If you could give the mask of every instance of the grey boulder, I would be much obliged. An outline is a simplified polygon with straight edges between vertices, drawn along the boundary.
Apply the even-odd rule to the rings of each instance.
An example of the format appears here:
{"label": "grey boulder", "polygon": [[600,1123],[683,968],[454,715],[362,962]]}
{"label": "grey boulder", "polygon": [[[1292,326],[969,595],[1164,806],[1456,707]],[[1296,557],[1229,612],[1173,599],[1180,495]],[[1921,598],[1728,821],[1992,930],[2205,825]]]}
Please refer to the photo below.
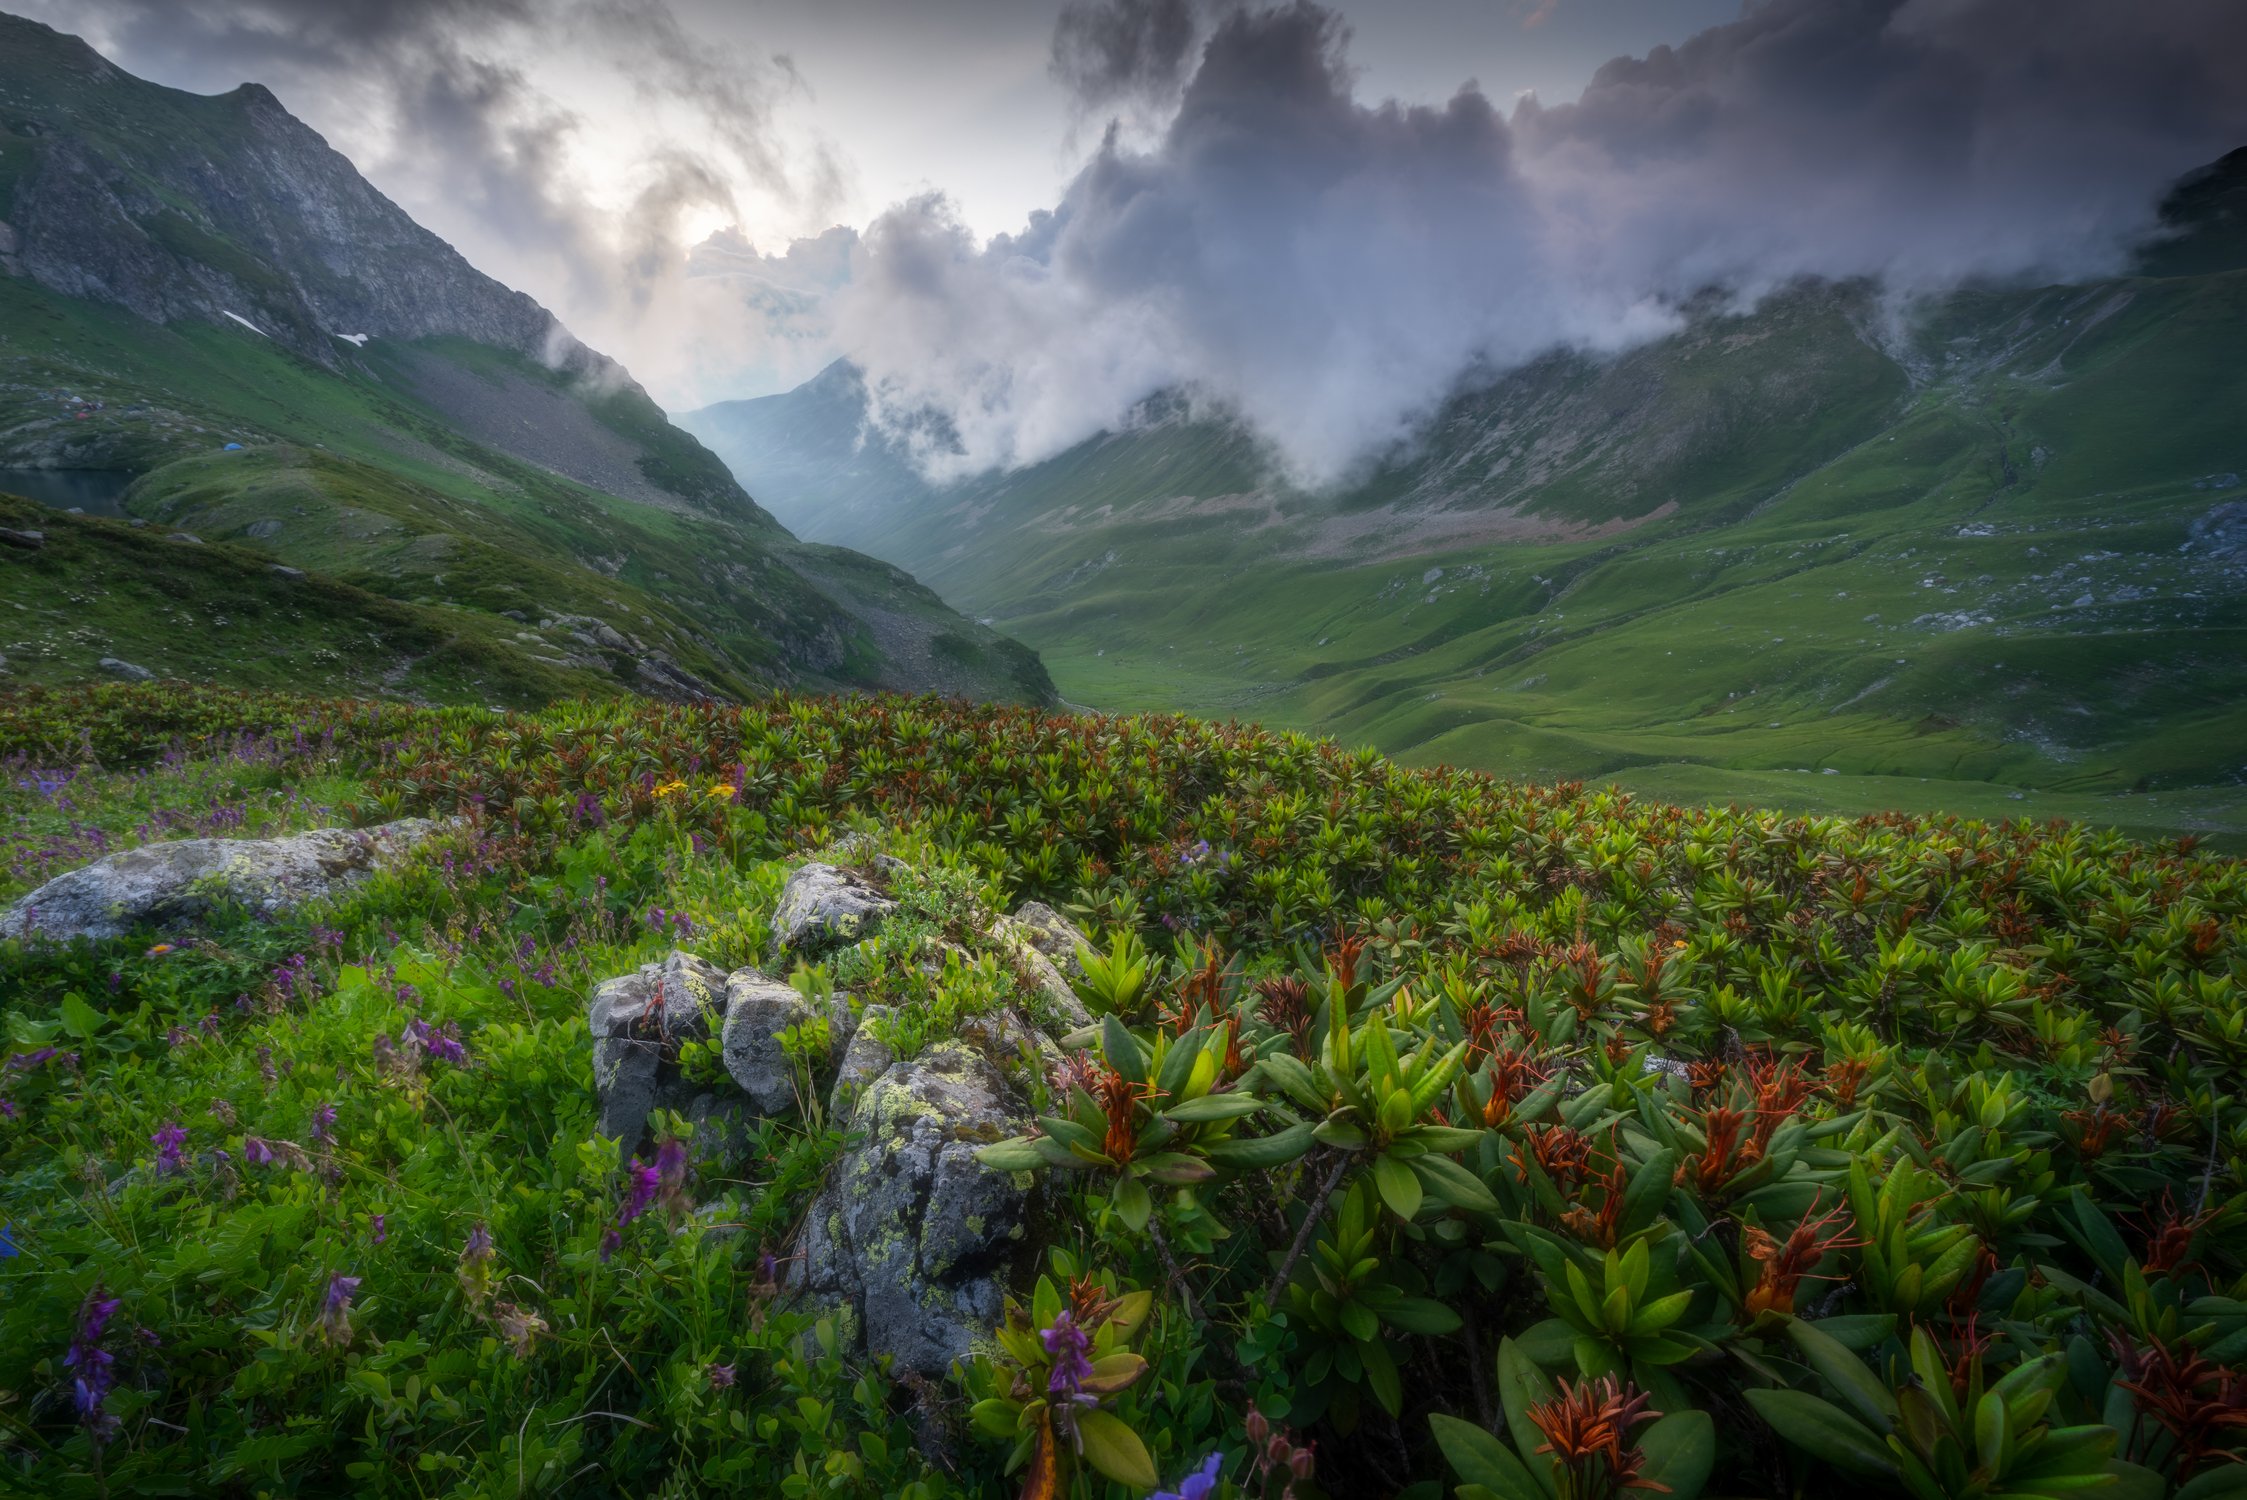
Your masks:
{"label": "grey boulder", "polygon": [[375,871],[393,865],[444,826],[430,819],[406,819],[367,829],[321,829],[276,839],[199,839],[154,843],[120,853],[52,879],[0,912],[0,936],[108,939],[138,927],[187,923],[222,905],[239,904],[261,914],[274,914],[298,904],[337,894]]}
{"label": "grey boulder", "polygon": [[791,985],[746,968],[726,980],[722,1048],[726,1069],[762,1115],[775,1116],[794,1112],[799,1103],[794,1066],[783,1047],[783,1033],[813,1018],[815,1012]]}
{"label": "grey boulder", "polygon": [[895,1062],[864,1088],[852,1112],[849,1131],[857,1140],[811,1208],[792,1282],[817,1296],[842,1301],[855,1311],[854,1333],[869,1353],[891,1355],[897,1372],[939,1378],[1000,1322],[1009,1275],[1029,1249],[1030,1175],[994,1171],[975,1158],[980,1146],[1026,1130],[1025,1112],[994,1065],[970,1046],[942,1042],[909,1061]]}
{"label": "grey boulder", "polygon": [[803,865],[790,874],[774,911],[774,948],[780,952],[815,952],[859,939],[895,907],[895,903],[865,879],[837,867],[817,862]]}
{"label": "grey boulder", "polygon": [[601,1132],[634,1148],[644,1135],[649,1115],[658,1107],[680,1110],[699,1120],[711,1111],[699,1107],[701,1091],[683,1076],[679,1065],[680,1049],[686,1041],[707,1039],[723,1006],[728,983],[725,972],[694,955],[675,950],[664,959],[600,984],[592,997],[588,1013]]}

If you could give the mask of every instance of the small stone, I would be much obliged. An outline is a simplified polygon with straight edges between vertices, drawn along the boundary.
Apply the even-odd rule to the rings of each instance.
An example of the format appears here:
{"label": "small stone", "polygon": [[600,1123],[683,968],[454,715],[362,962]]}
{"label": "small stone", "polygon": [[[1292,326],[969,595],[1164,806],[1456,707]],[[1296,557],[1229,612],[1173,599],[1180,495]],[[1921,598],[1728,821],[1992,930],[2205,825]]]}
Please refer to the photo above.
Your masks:
{"label": "small stone", "polygon": [[270,571],[283,577],[294,579],[301,579],[306,575],[302,570],[291,566],[276,563],[268,565]]}
{"label": "small stone", "polygon": [[139,681],[152,680],[156,674],[149,669],[114,657],[103,657],[98,664],[100,668],[114,675],[128,680]]}
{"label": "small stone", "polygon": [[202,545],[203,541],[198,535],[182,531],[170,533],[167,539],[174,542],[197,545]]}
{"label": "small stone", "polygon": [[42,531],[30,529],[0,528],[0,543],[23,550],[41,550],[46,542]]}

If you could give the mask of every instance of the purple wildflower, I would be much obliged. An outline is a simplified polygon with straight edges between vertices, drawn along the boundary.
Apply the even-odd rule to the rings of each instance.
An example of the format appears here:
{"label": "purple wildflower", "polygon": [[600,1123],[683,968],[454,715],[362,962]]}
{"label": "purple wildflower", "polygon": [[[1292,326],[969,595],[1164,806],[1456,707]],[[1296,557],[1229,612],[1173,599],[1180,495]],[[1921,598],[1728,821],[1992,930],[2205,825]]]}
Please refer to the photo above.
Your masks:
{"label": "purple wildflower", "polygon": [[661,1189],[662,1179],[659,1167],[636,1161],[629,1172],[626,1200],[620,1212],[618,1223],[619,1228],[630,1224],[643,1215],[653,1203]]}
{"label": "purple wildflower", "polygon": [[371,1241],[376,1245],[385,1244],[387,1237],[386,1213],[374,1213],[370,1219]]}
{"label": "purple wildflower", "polygon": [[689,1153],[686,1141],[674,1137],[664,1141],[658,1152],[656,1166],[661,1193],[666,1202],[676,1204],[682,1198],[689,1161]]}
{"label": "purple wildflower", "polygon": [[1078,1325],[1072,1313],[1065,1309],[1057,1313],[1053,1324],[1040,1332],[1041,1341],[1052,1362],[1048,1394],[1074,1404],[1095,1405],[1097,1399],[1082,1393],[1082,1382],[1093,1374],[1087,1354],[1092,1342],[1090,1335]]}
{"label": "purple wildflower", "polygon": [[243,1158],[249,1164],[254,1166],[271,1165],[278,1159],[277,1154],[270,1143],[260,1137],[250,1135],[244,1137],[243,1148]]}
{"label": "purple wildflower", "polygon": [[487,1226],[479,1223],[472,1228],[461,1255],[462,1261],[479,1263],[491,1260],[496,1252]]}
{"label": "purple wildflower", "polygon": [[332,1342],[347,1345],[352,1339],[350,1309],[361,1281],[360,1277],[332,1274],[324,1299],[320,1322],[323,1331]]}
{"label": "purple wildflower", "polygon": [[605,1263],[622,1247],[622,1235],[615,1225],[610,1225],[605,1227],[599,1248],[600,1259]]}
{"label": "purple wildflower", "polygon": [[464,1045],[458,1040],[457,1027],[449,1021],[441,1027],[434,1027],[422,1017],[411,1018],[399,1043],[401,1047],[411,1044],[417,1045],[428,1057],[462,1066],[468,1062]]}
{"label": "purple wildflower", "polygon": [[18,1118],[18,1108],[13,1101],[4,1097],[0,1097],[0,1117],[12,1121]]}
{"label": "purple wildflower", "polygon": [[119,1299],[102,1297],[102,1287],[97,1282],[81,1306],[78,1331],[64,1358],[64,1368],[72,1370],[72,1401],[79,1419],[98,1442],[106,1440],[117,1428],[117,1419],[103,1409],[106,1398],[114,1383],[114,1356],[100,1345],[108,1323],[119,1306]]}
{"label": "purple wildflower", "polygon": [[706,1368],[706,1375],[710,1386],[715,1389],[728,1389],[736,1384],[736,1369],[734,1365],[713,1363]]}
{"label": "purple wildflower", "polygon": [[309,1133],[310,1137],[314,1142],[325,1143],[332,1139],[333,1130],[337,1117],[337,1111],[333,1103],[322,1103],[314,1112]]}
{"label": "purple wildflower", "polygon": [[169,1175],[182,1169],[180,1149],[188,1138],[188,1132],[183,1126],[175,1122],[162,1127],[150,1136],[151,1143],[157,1147],[156,1171],[159,1176]]}
{"label": "purple wildflower", "polygon": [[1148,1500],[1208,1500],[1217,1493],[1222,1469],[1222,1452],[1212,1452],[1199,1468],[1184,1477],[1176,1491],[1157,1491]]}

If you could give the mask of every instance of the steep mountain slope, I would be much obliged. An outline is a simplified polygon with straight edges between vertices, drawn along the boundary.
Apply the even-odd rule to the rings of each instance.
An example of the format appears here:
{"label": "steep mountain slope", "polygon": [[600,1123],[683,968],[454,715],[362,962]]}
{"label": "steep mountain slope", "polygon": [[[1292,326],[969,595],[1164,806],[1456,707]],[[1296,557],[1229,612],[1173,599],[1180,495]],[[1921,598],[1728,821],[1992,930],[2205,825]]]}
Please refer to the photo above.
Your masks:
{"label": "steep mountain slope", "polygon": [[[232,541],[356,591],[433,611],[511,662],[491,683],[449,682],[455,697],[551,679],[664,696],[746,696],[779,688],[887,687],[1041,701],[1052,691],[1034,654],[956,615],[897,569],[797,542],[613,362],[575,342],[538,303],[485,277],[391,204],[259,86],[205,99],[131,79],[78,41],[29,22],[0,16],[0,492],[14,469],[132,474],[125,511],[208,541]],[[99,640],[51,628],[9,653],[11,672],[55,681],[87,673],[107,654],[183,675],[239,670],[171,631],[160,614],[109,611]],[[23,605],[41,587],[20,570],[0,572],[0,598]],[[416,660],[399,656],[374,675],[416,684]]]}
{"label": "steep mountain slope", "polygon": [[[1831,807],[1942,806],[2086,816],[2150,827],[2247,828],[2247,337],[2247,152],[2182,183],[2168,207],[2175,233],[2147,253],[2139,275],[2094,285],[1967,292],[1899,311],[1862,286],[1804,285],[1740,313],[1710,299],[1677,335],[1607,360],[1562,352],[1459,393],[1411,450],[1334,494],[1308,495],[1278,482],[1240,431],[1169,406],[1041,465],[952,487],[871,493],[865,441],[824,392],[783,465],[721,408],[689,418],[737,468],[772,476],[764,494],[779,516],[887,557],[1045,653],[1067,698],[1104,708],[1174,707],[1341,733],[1407,756],[1525,773],[1611,777],[1654,791]],[[806,391],[755,405],[762,431],[782,431]],[[827,478],[803,447],[839,431]]]}

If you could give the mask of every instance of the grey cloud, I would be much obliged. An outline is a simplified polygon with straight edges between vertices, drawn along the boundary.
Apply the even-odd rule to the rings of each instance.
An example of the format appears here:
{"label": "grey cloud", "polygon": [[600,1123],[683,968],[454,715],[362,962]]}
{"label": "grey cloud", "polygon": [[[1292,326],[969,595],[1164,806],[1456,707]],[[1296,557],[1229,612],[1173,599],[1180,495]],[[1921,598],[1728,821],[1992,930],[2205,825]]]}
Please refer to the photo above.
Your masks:
{"label": "grey cloud", "polygon": [[1057,21],[1049,70],[1082,110],[1097,111],[1144,101],[1173,103],[1188,74],[1192,51],[1203,27],[1194,0],[1070,0]]}
{"label": "grey cloud", "polygon": [[[1151,392],[1170,387],[1241,414],[1303,479],[1330,479],[1408,434],[1468,371],[1513,365],[1557,344],[1608,350],[1673,328],[1678,301],[1713,284],[1748,299],[1799,276],[1879,277],[1899,299],[1975,278],[2048,278],[2115,270],[2148,231],[2166,182],[2247,139],[2247,96],[2222,75],[2247,53],[2247,8],[2224,0],[1772,0],[1679,46],[1607,63],[1576,102],[1499,113],[1471,84],[1438,108],[1361,103],[1353,96],[1344,29],[1332,12],[1303,0],[1216,18],[1157,138],[1137,148],[1114,126],[1055,209],[1018,234],[978,246],[938,195],[900,205],[870,225],[837,311],[838,338],[866,365],[879,410],[909,427],[934,407],[949,416],[957,447],[922,454],[935,472],[1032,461],[1123,420]],[[1090,101],[1161,86],[1168,54],[1154,23],[1177,8],[1115,0],[1072,7],[1062,22],[1055,67]]]}

